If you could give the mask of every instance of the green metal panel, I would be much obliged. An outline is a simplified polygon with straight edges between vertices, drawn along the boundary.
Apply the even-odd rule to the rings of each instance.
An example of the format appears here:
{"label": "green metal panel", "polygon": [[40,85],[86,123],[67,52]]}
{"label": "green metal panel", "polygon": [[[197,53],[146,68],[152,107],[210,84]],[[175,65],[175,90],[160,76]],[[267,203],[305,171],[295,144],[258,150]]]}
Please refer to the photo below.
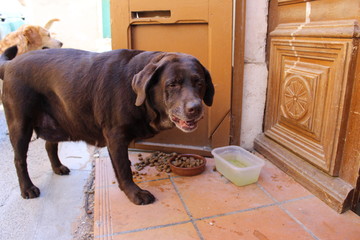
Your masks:
{"label": "green metal panel", "polygon": [[103,38],[111,38],[111,34],[110,17],[110,0],[102,0],[102,16],[103,34]]}

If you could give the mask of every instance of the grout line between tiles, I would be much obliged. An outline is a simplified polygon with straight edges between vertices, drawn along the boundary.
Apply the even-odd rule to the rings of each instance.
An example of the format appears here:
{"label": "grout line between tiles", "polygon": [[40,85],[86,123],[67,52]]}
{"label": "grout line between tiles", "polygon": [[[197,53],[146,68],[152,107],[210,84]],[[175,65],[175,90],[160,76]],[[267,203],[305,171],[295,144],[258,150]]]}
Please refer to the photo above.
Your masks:
{"label": "grout line between tiles", "polygon": [[316,240],[319,240],[319,238],[309,229],[299,220],[292,214],[286,209],[281,205],[279,207],[289,216],[297,223],[307,232]]}
{"label": "grout line between tiles", "polygon": [[150,230],[163,228],[175,226],[188,223],[191,223],[191,220],[187,220],[189,221],[184,221],[173,223],[160,225],[148,227],[136,229],[119,232],[117,232],[110,234],[94,236],[95,239],[100,238],[106,237],[110,237],[115,236],[122,235],[130,233],[134,233],[144,231]]}
{"label": "grout line between tiles", "polygon": [[244,209],[230,212],[225,213],[221,214],[212,215],[212,216],[203,217],[195,219],[197,221],[205,220],[220,217],[227,216],[240,213],[247,212],[255,210],[260,209],[277,205],[276,203],[272,203],[270,204],[262,205],[257,207]]}
{"label": "grout line between tiles", "polygon": [[[157,181],[166,180],[170,178],[168,177],[163,178],[155,179],[142,181],[136,182],[138,181],[134,182],[137,184],[142,183],[154,182]],[[109,185],[104,185],[96,187],[96,189],[110,188],[114,187],[118,187],[118,185],[116,184],[111,184]]]}
{"label": "grout line between tiles", "polygon": [[240,213],[252,211],[268,207],[274,206],[278,206],[285,203],[297,201],[310,198],[314,196],[304,196],[306,197],[302,197],[294,199],[284,201],[280,202],[276,202],[269,204],[263,205],[256,207],[244,209],[239,210],[215,215],[204,217],[193,219],[196,221],[210,219],[218,217],[226,216]]}
{"label": "grout line between tiles", "polygon": [[174,181],[173,180],[173,179],[170,175],[170,180],[173,186],[181,201],[187,213],[190,218],[190,221],[195,229],[198,235],[201,240],[204,240],[204,238],[201,233],[194,219],[183,198]]}
{"label": "grout line between tiles", "polygon": [[283,204],[295,201],[300,200],[311,198],[315,197],[313,196],[315,195],[310,195],[302,197],[295,199],[288,200],[280,202],[275,199],[261,184],[257,183],[257,186],[277,204],[282,211],[284,212],[293,220],[298,224],[308,233],[316,240],[319,240],[319,238],[309,229],[299,220],[292,214],[286,209],[282,206]]}

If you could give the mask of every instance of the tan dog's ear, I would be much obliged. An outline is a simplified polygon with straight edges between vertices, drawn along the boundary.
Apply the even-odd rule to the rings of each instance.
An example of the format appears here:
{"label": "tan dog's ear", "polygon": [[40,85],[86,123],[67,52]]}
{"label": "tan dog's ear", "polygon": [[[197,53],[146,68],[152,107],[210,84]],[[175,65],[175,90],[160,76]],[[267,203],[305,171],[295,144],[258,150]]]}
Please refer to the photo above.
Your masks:
{"label": "tan dog's ear", "polygon": [[44,28],[48,30],[49,30],[54,22],[59,21],[61,20],[59,19],[52,19],[50,20],[45,24]]}
{"label": "tan dog's ear", "polygon": [[144,102],[146,98],[146,92],[148,87],[156,72],[163,66],[166,61],[162,60],[166,53],[160,53],[159,55],[153,58],[151,62],[146,65],[142,70],[133,77],[132,83],[132,87],[137,96],[135,104],[137,106],[141,106]]}
{"label": "tan dog's ear", "polygon": [[41,43],[41,38],[38,33],[38,29],[34,26],[26,26],[23,30],[23,34],[29,43],[33,44],[38,42],[40,41]]}

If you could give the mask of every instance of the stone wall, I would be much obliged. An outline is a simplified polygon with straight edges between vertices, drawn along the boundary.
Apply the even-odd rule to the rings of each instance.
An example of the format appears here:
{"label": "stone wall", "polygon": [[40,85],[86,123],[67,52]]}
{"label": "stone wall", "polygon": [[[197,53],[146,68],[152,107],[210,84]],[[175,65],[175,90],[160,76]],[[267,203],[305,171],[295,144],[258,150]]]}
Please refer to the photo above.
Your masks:
{"label": "stone wall", "polygon": [[245,54],[243,98],[241,132],[241,146],[247,149],[252,149],[254,140],[263,130],[263,122],[266,94],[268,71],[266,61],[266,48],[268,5],[268,0],[248,0],[246,3],[246,20],[245,43]]}

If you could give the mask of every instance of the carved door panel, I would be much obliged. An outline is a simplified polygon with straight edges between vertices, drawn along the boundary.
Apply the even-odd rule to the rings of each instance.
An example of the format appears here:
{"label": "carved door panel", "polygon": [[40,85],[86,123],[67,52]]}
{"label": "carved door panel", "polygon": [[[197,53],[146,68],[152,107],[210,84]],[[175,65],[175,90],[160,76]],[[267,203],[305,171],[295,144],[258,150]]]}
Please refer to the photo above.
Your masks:
{"label": "carved door panel", "polygon": [[338,159],[338,146],[340,139],[340,130],[343,119],[343,112],[348,81],[347,75],[353,46],[352,40],[332,39],[323,40],[307,38],[278,38],[274,37],[271,42],[271,63],[269,83],[269,95],[265,129],[265,135],[271,138],[302,157],[307,161],[333,176],[337,175],[339,170]]}
{"label": "carved door panel", "polygon": [[113,49],[126,48],[153,51],[183,52],[193,55],[198,58],[211,74],[216,92],[213,106],[206,109],[205,117],[201,121],[197,130],[192,133],[184,133],[177,129],[167,130],[148,140],[137,141],[133,147],[146,149],[185,152],[189,150],[204,154],[209,154],[212,148],[229,144],[230,138],[230,110],[231,100],[232,56],[232,0],[221,1],[217,0],[202,0],[198,1],[186,0],[155,0],[151,1],[133,0],[113,0],[111,4],[112,34],[112,41]]}
{"label": "carved door panel", "polygon": [[350,151],[351,146],[358,146],[350,136],[355,136],[348,132],[349,126],[354,126],[359,119],[354,112],[356,108],[356,102],[360,101],[353,92],[357,91],[360,79],[359,74],[359,39],[360,34],[359,21],[359,8],[360,0],[271,0],[269,23],[271,31],[268,42],[269,64],[269,73],[267,99],[265,116],[264,133],[255,140],[255,148],[306,187],[314,194],[339,212],[346,210],[350,205],[355,192],[359,191],[359,186],[354,190],[359,179],[360,156],[347,154],[360,151],[360,149]]}

